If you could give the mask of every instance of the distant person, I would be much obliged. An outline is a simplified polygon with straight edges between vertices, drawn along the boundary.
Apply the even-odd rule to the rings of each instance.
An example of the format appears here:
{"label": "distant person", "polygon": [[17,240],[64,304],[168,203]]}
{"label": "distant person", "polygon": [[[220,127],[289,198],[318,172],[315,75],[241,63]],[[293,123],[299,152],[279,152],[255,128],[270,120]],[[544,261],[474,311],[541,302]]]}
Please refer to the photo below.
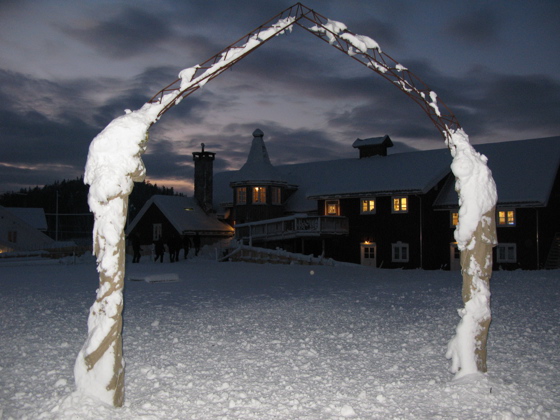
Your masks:
{"label": "distant person", "polygon": [[200,252],[201,241],[199,233],[200,232],[196,232],[194,237],[193,239],[193,243],[195,250],[195,256],[198,256],[199,250]]}
{"label": "distant person", "polygon": [[189,239],[188,235],[184,235],[183,238],[184,260],[185,259],[187,259],[189,251],[191,244],[190,237]]}
{"label": "distant person", "polygon": [[174,262],[178,262],[179,260],[180,251],[182,247],[182,243],[180,235],[176,234],[174,234],[172,238],[173,245],[174,261]]}
{"label": "distant person", "polygon": [[175,241],[174,236],[170,236],[167,242],[167,245],[169,254],[170,262],[172,263],[175,261],[176,249],[175,250],[176,245]]}
{"label": "distant person", "polygon": [[159,259],[163,264],[164,253],[164,251],[165,253],[163,240],[160,238],[154,242],[155,260],[156,263],[158,260]]}
{"label": "distant person", "polygon": [[135,263],[139,263],[141,256],[141,249],[140,238],[138,233],[137,233],[131,238],[133,253],[133,258],[132,262]]}

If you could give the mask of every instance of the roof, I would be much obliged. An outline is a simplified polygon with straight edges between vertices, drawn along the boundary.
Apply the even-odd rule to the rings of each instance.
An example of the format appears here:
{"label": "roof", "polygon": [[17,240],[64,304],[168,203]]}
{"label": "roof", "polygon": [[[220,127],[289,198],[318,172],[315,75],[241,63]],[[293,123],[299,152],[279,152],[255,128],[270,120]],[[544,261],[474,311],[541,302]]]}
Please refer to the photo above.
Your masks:
{"label": "roof", "polygon": [[[317,210],[314,199],[329,197],[341,197],[390,194],[397,192],[404,194],[424,194],[450,172],[451,156],[447,149],[404,153],[385,156],[374,156],[360,159],[356,158],[285,165],[280,165],[275,168],[288,183],[296,185],[298,189],[290,198],[286,204],[286,212],[304,212]],[[228,184],[235,171],[214,174],[214,204],[218,204],[232,201],[232,191]]]}
{"label": "roof", "polygon": [[249,154],[246,162],[238,172],[232,177],[232,182],[252,182],[256,181],[275,182],[283,182],[282,177],[276,168],[272,165],[263,139],[264,134],[260,129],[256,129],[253,133],[253,138]]}
{"label": "roof", "polygon": [[[391,154],[387,156],[373,156],[361,159],[357,158],[284,165],[275,167],[286,182],[298,186],[298,190],[292,195],[286,204],[286,212],[305,212],[316,211],[315,199],[334,197],[346,197],[374,195],[409,194],[425,194],[451,172],[452,157],[448,149],[430,150]],[[498,188],[498,204],[526,203],[530,205],[545,205],[551,192],[560,161],[560,136],[547,138],[524,140],[478,145],[474,145],[475,149],[490,158],[488,163]],[[233,193],[229,185],[231,178],[236,172],[215,173],[214,180],[214,204],[232,202]],[[446,183],[436,202],[437,206],[457,206],[457,194],[454,189],[454,180],[451,176],[451,182]]]}
{"label": "roof", "polygon": [[[520,207],[525,206],[542,207],[547,205],[560,164],[560,136],[496,143],[488,144],[474,145],[475,149],[488,158],[488,164],[496,184],[498,196],[498,206],[510,206]],[[434,204],[435,207],[449,208],[458,206],[458,196],[454,187],[454,179],[452,176],[442,189]]]}
{"label": "roof", "polygon": [[[21,218],[16,215],[12,212],[13,208],[7,208],[0,205],[0,249],[11,251],[36,250],[44,249],[49,247],[56,242],[42,232],[41,232]],[[8,241],[8,233],[11,231],[17,231],[17,242],[12,242]]]}
{"label": "roof", "polygon": [[178,232],[192,231],[207,232],[234,232],[232,227],[218,220],[214,217],[205,213],[200,207],[195,199],[191,197],[160,195],[154,195],[147,201],[126,230],[127,235],[131,232],[151,206],[155,205],[165,216]]}
{"label": "roof", "polygon": [[11,207],[5,207],[5,209],[17,217],[36,229],[42,231],[46,231],[48,227],[44,210],[43,208],[33,208]]}
{"label": "roof", "polygon": [[387,147],[392,147],[393,145],[392,141],[388,135],[381,137],[375,137],[363,139],[357,138],[352,145],[353,148],[356,148],[372,146],[378,146],[383,145]]}

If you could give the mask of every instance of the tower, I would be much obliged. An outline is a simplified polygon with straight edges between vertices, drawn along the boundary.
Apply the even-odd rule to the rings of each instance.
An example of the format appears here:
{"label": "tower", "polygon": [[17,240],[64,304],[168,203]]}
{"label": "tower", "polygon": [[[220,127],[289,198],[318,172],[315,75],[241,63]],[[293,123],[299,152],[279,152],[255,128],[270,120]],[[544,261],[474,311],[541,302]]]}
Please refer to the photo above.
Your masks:
{"label": "tower", "polygon": [[215,153],[205,151],[205,147],[204,143],[201,143],[201,151],[192,153],[195,165],[194,182],[194,196],[203,210],[207,213],[211,212],[213,209],[213,162],[215,158]]}

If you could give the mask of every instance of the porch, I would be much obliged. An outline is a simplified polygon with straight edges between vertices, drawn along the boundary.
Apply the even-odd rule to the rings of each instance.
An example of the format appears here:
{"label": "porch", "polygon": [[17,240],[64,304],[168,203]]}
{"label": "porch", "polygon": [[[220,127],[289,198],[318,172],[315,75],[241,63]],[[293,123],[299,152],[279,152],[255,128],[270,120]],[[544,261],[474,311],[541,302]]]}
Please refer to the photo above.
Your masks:
{"label": "porch", "polygon": [[279,241],[300,238],[323,238],[337,236],[344,236],[349,234],[348,220],[346,217],[338,216],[318,216],[294,215],[280,218],[248,223],[239,224],[235,226],[235,236],[237,240],[252,243],[253,241],[258,242]]}

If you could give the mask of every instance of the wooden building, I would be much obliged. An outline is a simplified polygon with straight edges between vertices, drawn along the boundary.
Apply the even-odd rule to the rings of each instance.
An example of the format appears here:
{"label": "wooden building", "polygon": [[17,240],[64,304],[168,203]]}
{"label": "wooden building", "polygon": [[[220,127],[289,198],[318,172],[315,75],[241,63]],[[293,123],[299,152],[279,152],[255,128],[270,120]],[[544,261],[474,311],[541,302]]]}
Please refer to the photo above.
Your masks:
{"label": "wooden building", "polygon": [[[320,255],[338,260],[385,268],[459,269],[453,232],[458,208],[453,176],[450,169],[452,159],[447,149],[396,153],[387,153],[393,144],[389,136],[355,141],[353,146],[359,149],[359,158],[274,166],[270,162],[261,130],[256,130],[247,162],[240,170],[215,174],[214,208],[235,227],[237,239],[254,245]],[[558,266],[553,254],[559,245],[560,185],[559,179],[560,137],[495,143],[475,146],[478,151],[487,156],[498,188],[498,244],[494,260],[495,267],[533,269]]]}

